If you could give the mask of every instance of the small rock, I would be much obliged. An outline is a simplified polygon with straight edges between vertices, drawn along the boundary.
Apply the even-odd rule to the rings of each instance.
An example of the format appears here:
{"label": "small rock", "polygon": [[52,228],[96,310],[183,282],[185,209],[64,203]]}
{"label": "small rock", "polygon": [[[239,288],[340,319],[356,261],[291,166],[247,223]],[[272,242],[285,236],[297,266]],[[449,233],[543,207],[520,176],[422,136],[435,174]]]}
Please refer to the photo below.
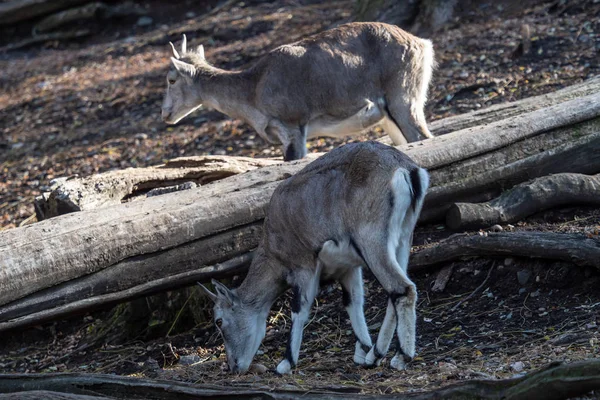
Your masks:
{"label": "small rock", "polygon": [[540,293],[539,289],[535,291],[530,294],[530,297],[534,298],[539,296],[540,294]]}
{"label": "small rock", "polygon": [[521,295],[527,292],[528,291],[524,288],[520,288],[519,291],[519,295]]}
{"label": "small rock", "polygon": [[196,15],[197,14],[192,11],[190,11],[185,14],[187,18],[194,18]]}
{"label": "small rock", "polygon": [[508,224],[507,226],[507,230],[511,231],[514,230],[515,226],[514,228],[514,225]]}
{"label": "small rock", "polygon": [[143,27],[147,26],[152,25],[153,21],[154,20],[150,17],[146,16],[142,16],[138,19],[137,24],[138,26]]}
{"label": "small rock", "polygon": [[586,329],[593,329],[597,328],[597,324],[595,322],[591,322],[593,323],[586,324]]}
{"label": "small rock", "polygon": [[504,260],[504,266],[509,267],[513,265],[514,263],[514,258],[509,257]]}
{"label": "small rock", "polygon": [[511,369],[517,373],[523,371],[524,367],[524,363],[520,361],[511,364]]}
{"label": "small rock", "polygon": [[517,272],[517,278],[520,285],[523,286],[528,282],[531,276],[531,271],[526,269],[524,269]]}
{"label": "small rock", "polygon": [[148,137],[148,135],[144,133],[139,133],[135,135],[135,139],[140,140],[146,140]]}
{"label": "small rock", "polygon": [[196,354],[192,354],[194,355],[185,355],[180,357],[179,360],[179,364],[184,365],[191,365],[201,361],[200,357]]}
{"label": "small rock", "polygon": [[261,374],[262,374],[268,371],[267,367],[262,364],[258,363],[255,363],[250,366],[249,371],[250,373]]}
{"label": "small rock", "polygon": [[501,225],[497,224],[490,227],[491,232],[492,231],[495,232],[502,232],[504,229]]}
{"label": "small rock", "polygon": [[439,362],[439,364],[438,365],[441,373],[449,375],[453,374],[457,371],[458,367],[455,365],[451,363],[445,362]]}

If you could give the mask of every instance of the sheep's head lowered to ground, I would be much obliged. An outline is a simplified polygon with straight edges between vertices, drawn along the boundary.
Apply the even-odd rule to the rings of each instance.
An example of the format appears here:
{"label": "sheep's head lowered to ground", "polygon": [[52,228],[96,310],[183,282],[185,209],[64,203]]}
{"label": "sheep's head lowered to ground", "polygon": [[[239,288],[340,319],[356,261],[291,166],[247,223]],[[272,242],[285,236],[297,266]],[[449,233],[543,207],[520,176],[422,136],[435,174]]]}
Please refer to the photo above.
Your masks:
{"label": "sheep's head lowered to ground", "polygon": [[215,290],[215,294],[202,285],[199,285],[214,303],[214,321],[223,338],[230,372],[237,373],[243,373],[247,371],[266,333],[266,318],[269,310],[258,313],[239,299],[234,290],[230,290],[218,281],[212,280]]}
{"label": "sheep's head lowered to ground", "polygon": [[199,67],[206,63],[204,55],[204,49],[202,45],[198,46],[194,51],[187,52],[187,40],[184,34],[180,53],[175,49],[174,44],[170,42],[173,54],[171,58],[171,63],[170,68],[167,74],[167,89],[162,106],[162,119],[169,124],[175,124],[189,114],[202,106],[202,99],[197,87],[194,84],[199,71]]}

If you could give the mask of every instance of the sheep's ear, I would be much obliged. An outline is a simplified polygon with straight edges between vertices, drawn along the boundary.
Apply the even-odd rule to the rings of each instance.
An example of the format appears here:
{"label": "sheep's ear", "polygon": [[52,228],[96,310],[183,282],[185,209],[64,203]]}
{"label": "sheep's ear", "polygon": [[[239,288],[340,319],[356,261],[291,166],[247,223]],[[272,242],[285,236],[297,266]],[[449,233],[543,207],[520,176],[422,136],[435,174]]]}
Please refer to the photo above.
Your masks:
{"label": "sheep's ear", "polygon": [[203,45],[199,45],[197,48],[196,52],[202,59],[206,59],[205,58],[204,48]]}
{"label": "sheep's ear", "polygon": [[197,282],[197,283],[205,294],[214,302],[216,302],[218,296],[212,292],[207,288],[203,285],[201,283]]}
{"label": "sheep's ear", "polygon": [[187,39],[185,34],[183,34],[183,39],[181,47],[182,54],[185,54],[187,51]]}
{"label": "sheep's ear", "polygon": [[169,42],[170,46],[171,46],[174,58],[179,59],[180,57],[180,56],[172,42]]}
{"label": "sheep's ear", "polygon": [[191,64],[181,61],[173,57],[171,57],[171,61],[174,66],[179,73],[185,76],[192,77],[194,76],[196,72],[196,68]]}

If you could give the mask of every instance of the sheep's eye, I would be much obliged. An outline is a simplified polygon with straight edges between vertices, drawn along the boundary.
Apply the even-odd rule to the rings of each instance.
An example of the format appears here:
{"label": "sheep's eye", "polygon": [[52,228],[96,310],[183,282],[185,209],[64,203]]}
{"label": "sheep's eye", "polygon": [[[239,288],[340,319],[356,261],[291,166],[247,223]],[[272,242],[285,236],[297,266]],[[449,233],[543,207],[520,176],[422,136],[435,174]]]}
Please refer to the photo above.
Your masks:
{"label": "sheep's eye", "polygon": [[220,318],[215,321],[215,322],[217,326],[217,327],[221,328],[222,324],[222,319]]}
{"label": "sheep's eye", "polygon": [[168,79],[168,83],[172,85],[175,84],[176,80],[172,79]]}

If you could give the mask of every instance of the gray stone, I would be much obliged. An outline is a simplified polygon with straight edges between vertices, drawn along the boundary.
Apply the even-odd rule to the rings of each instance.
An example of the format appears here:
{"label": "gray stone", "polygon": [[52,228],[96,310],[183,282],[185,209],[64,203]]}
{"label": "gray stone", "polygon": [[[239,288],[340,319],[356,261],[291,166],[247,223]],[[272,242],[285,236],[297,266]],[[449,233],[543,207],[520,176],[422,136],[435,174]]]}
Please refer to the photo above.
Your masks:
{"label": "gray stone", "polygon": [[520,285],[523,286],[528,282],[531,276],[531,271],[526,269],[524,269],[517,272],[517,278]]}
{"label": "gray stone", "polygon": [[153,19],[150,17],[146,16],[142,16],[138,19],[137,24],[138,26],[142,27],[149,26],[153,24]]}
{"label": "gray stone", "polygon": [[185,355],[180,357],[179,360],[179,364],[184,365],[191,365],[201,361],[200,357],[195,354],[191,354],[193,355]]}
{"label": "gray stone", "polygon": [[524,367],[524,363],[520,361],[514,362],[516,363],[511,364],[511,369],[517,373],[523,371]]}

